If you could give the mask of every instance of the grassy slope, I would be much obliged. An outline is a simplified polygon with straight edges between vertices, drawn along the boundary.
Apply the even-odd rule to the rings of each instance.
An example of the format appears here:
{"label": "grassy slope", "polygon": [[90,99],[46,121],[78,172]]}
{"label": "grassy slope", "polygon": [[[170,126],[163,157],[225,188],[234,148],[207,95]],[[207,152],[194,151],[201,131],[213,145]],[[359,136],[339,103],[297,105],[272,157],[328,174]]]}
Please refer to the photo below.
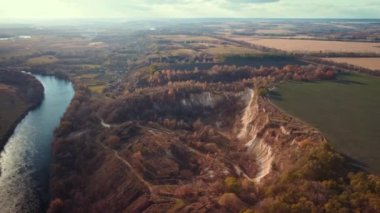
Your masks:
{"label": "grassy slope", "polygon": [[278,91],[280,94],[279,98],[272,99],[274,103],[287,111],[291,114],[304,120],[321,130],[328,138],[331,144],[338,150],[368,164],[370,170],[380,174],[380,155],[377,153],[380,148],[380,78],[358,75],[347,75],[340,77],[339,81],[334,82],[330,81],[311,83],[288,82],[280,85]]}

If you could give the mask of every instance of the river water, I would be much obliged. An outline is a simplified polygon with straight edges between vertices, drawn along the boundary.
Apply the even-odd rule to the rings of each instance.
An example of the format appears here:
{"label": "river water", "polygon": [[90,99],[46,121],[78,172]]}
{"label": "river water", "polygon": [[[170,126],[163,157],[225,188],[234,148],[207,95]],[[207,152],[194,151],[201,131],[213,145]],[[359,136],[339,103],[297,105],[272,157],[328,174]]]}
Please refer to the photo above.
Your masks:
{"label": "river water", "polygon": [[18,125],[1,153],[0,160],[0,213],[35,212],[43,212],[49,200],[49,176],[51,156],[51,145],[54,130],[59,124],[60,120],[74,95],[74,90],[71,83],[51,76],[46,76],[34,75],[43,84],[45,91],[45,98],[39,107],[29,113]]}

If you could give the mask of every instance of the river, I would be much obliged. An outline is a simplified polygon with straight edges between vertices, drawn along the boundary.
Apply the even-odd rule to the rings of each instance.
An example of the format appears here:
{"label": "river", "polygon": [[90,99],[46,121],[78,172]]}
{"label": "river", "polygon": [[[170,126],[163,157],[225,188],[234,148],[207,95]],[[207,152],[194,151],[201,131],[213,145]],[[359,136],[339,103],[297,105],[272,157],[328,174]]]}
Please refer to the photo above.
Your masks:
{"label": "river", "polygon": [[48,76],[34,75],[44,85],[44,99],[40,106],[34,110],[30,111],[24,119],[17,126],[14,133],[9,139],[0,156],[0,213],[29,212],[44,212],[49,201],[49,176],[51,157],[51,145],[54,130],[59,124],[60,120],[74,95],[74,90],[71,83],[52,76]]}

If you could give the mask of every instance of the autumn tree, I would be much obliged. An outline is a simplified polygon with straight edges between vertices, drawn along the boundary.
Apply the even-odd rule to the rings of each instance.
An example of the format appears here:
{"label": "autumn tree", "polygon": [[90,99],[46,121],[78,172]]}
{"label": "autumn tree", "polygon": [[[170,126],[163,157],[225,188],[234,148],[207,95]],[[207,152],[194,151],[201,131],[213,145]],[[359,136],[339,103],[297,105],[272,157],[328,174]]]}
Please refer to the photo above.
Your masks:
{"label": "autumn tree", "polygon": [[119,144],[120,140],[121,139],[117,136],[113,135],[109,137],[106,142],[109,146],[113,147]]}
{"label": "autumn tree", "polygon": [[62,200],[58,198],[57,198],[53,200],[52,200],[49,205],[49,207],[47,212],[50,213],[59,213],[63,212],[63,206],[64,204]]}

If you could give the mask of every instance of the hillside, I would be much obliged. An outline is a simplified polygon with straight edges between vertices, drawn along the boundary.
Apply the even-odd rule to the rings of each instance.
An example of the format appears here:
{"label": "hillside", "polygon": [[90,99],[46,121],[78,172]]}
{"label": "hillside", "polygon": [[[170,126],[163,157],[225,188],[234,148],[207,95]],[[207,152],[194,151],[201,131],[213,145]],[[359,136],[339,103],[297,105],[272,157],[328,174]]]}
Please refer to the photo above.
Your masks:
{"label": "hillside", "polygon": [[270,67],[240,67],[224,65],[202,70],[176,70],[153,68],[132,73],[120,82],[118,88],[125,88],[125,92],[113,98],[96,96],[85,88],[79,89],[73,102],[56,132],[56,139],[53,146],[53,157],[51,191],[54,198],[49,208],[49,212],[99,212],[105,209],[111,212],[237,212],[241,211],[278,212],[298,212],[319,211],[334,212],[350,208],[369,212],[379,210],[379,177],[360,173],[350,165],[351,161],[333,150],[319,131],[281,112],[269,102],[265,96],[267,89],[278,82],[288,79],[309,81],[334,78],[338,70],[332,71],[329,67],[309,65],[289,65],[282,68]]}

